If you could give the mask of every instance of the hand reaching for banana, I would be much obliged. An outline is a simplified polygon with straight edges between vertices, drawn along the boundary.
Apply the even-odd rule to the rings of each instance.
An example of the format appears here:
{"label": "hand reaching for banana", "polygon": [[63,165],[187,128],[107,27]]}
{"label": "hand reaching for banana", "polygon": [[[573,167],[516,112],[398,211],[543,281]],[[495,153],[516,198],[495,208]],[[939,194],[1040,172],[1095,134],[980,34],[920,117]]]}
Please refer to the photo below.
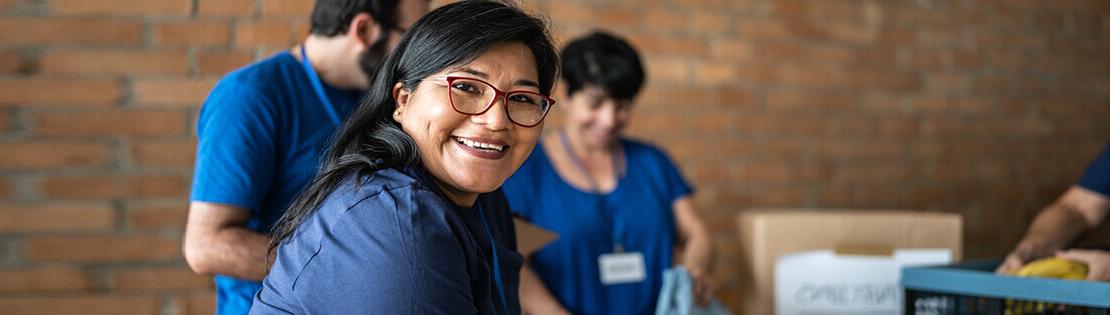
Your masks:
{"label": "hand reaching for banana", "polygon": [[1098,250],[1090,250],[1075,249],[1071,250],[1057,252],[1056,258],[1073,261],[1086,264],[1088,270],[1086,280],[1099,281],[1110,281],[1110,251]]}
{"label": "hand reaching for banana", "polygon": [[1088,268],[1086,264],[1080,262],[1053,257],[1049,257],[1033,261],[1023,266],[1011,274],[1024,277],[1038,277],[1055,278],[1073,280],[1086,280],[1088,273]]}

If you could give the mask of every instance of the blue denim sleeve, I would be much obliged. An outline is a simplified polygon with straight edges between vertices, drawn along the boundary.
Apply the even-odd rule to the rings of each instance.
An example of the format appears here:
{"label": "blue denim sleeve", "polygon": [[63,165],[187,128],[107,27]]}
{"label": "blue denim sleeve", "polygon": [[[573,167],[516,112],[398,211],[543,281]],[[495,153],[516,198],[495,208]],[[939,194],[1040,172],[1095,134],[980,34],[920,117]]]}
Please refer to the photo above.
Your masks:
{"label": "blue denim sleeve", "polygon": [[191,196],[190,200],[230,204],[249,209],[255,209],[259,207],[274,179],[275,167],[276,111],[264,95],[251,86],[226,79],[218,83],[204,103],[197,122],[198,143]]}

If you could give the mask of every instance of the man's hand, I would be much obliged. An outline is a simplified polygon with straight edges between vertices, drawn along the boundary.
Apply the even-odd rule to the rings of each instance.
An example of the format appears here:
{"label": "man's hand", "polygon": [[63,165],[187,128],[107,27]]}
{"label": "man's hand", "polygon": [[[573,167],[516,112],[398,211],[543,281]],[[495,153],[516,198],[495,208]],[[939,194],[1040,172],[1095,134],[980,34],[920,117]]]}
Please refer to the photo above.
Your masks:
{"label": "man's hand", "polygon": [[1069,260],[1084,263],[1088,266],[1088,275],[1087,280],[1094,281],[1110,281],[1110,252],[1101,250],[1092,250],[1072,249],[1074,250],[1061,251],[1056,254],[1057,258]]}
{"label": "man's hand", "polygon": [[1022,268],[1025,264],[1034,259],[1027,251],[1019,248],[1008,254],[1000,265],[996,268],[995,272],[999,274],[1011,274]]}

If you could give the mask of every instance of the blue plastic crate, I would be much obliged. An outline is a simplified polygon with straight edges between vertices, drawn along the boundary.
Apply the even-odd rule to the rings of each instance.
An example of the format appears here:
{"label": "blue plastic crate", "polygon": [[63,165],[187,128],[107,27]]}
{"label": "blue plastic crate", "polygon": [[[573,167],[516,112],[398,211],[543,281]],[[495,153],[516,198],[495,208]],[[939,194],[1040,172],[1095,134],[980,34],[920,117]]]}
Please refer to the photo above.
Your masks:
{"label": "blue plastic crate", "polygon": [[1007,276],[992,273],[1000,261],[983,261],[936,267],[903,267],[901,280],[905,293],[905,313],[918,315],[961,314],[994,314],[1007,315],[1030,314],[1110,314],[1110,283]]}

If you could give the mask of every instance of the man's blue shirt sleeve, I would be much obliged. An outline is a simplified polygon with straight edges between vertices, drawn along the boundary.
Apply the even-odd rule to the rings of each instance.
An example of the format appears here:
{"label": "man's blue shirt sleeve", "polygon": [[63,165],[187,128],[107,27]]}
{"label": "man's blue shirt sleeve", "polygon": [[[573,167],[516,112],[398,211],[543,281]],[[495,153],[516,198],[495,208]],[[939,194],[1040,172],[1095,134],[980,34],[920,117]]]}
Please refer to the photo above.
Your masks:
{"label": "man's blue shirt sleeve", "polygon": [[1098,156],[1088,167],[1086,171],[1078,183],[1078,185],[1095,192],[1105,195],[1110,196],[1110,141],[1104,147],[1102,151]]}
{"label": "man's blue shirt sleeve", "polygon": [[277,131],[275,106],[254,87],[225,77],[213,90],[203,105],[197,124],[198,144],[191,200],[229,204],[249,209],[258,209],[274,181],[276,154],[275,135]]}

